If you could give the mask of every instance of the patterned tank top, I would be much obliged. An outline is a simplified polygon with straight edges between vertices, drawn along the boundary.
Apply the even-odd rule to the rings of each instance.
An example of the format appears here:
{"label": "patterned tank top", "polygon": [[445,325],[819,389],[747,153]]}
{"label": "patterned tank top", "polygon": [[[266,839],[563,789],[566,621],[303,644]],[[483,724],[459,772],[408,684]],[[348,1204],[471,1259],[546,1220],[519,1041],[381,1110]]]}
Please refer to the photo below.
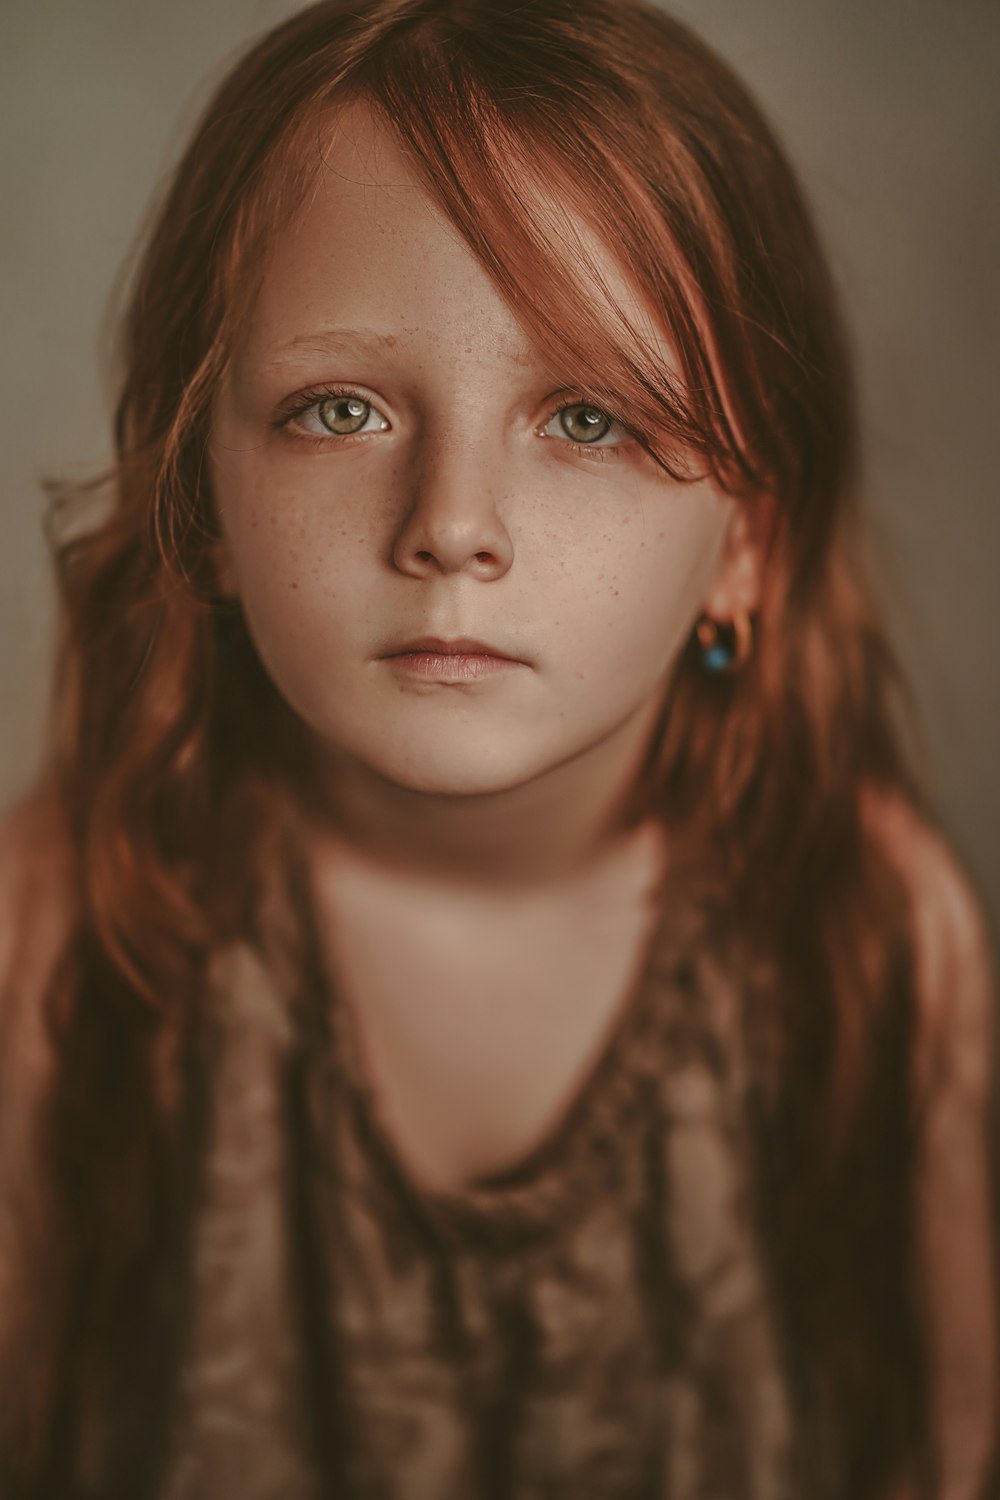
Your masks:
{"label": "patterned tank top", "polygon": [[753,1107],[738,962],[724,956],[705,892],[667,887],[639,982],[596,1063],[559,1122],[528,1158],[458,1193],[427,1192],[410,1181],[380,1121],[350,1016],[326,973],[301,871],[267,917],[265,938],[220,952],[211,983],[211,1119],[195,1250],[192,1313],[172,1434],[165,1500],[319,1500],[333,1494],[368,1500],[781,1500],[797,1495],[790,1385],[764,1254],[748,1113]]}

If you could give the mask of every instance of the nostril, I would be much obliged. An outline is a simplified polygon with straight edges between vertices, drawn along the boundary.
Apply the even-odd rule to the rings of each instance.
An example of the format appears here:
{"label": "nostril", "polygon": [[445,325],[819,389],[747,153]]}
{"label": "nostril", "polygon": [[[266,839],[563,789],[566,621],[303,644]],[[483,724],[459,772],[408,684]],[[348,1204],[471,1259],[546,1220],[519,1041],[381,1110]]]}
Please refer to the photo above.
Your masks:
{"label": "nostril", "polygon": [[475,556],[477,561],[484,563],[492,562],[494,560],[492,553],[482,551],[476,553]]}
{"label": "nostril", "polygon": [[418,550],[416,555],[421,561],[425,562],[431,560],[431,553],[426,550]]}

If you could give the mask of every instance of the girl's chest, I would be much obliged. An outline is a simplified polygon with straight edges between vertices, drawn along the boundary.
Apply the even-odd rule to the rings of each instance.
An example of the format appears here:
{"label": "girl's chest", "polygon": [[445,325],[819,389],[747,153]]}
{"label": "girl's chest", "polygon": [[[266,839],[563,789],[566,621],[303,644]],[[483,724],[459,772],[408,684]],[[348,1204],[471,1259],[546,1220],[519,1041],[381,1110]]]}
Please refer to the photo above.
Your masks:
{"label": "girl's chest", "polygon": [[531,909],[484,917],[460,906],[368,911],[356,905],[350,922],[340,923],[335,965],[338,999],[373,1110],[407,1170],[424,1187],[447,1192],[502,1170],[529,1154],[566,1113],[622,1023],[640,978],[651,926],[651,914],[639,901],[613,908]]}
{"label": "girl's chest", "polygon": [[368,1103],[407,1173],[423,1188],[448,1192],[505,1169],[530,1153],[565,1114],[618,1031],[639,985],[659,913],[653,895],[664,855],[657,833],[646,830],[629,837],[601,865],[565,883],[516,893],[415,881],[345,860],[328,864],[315,881],[317,939],[330,982],[331,1006],[370,1098]]}
{"label": "girl's chest", "polygon": [[[178,1467],[169,1500],[194,1500],[207,1474],[218,1480],[214,1493],[312,1495],[310,1422],[343,1435],[332,1461],[346,1472],[346,1493],[418,1500],[431,1495],[500,1493],[528,1500],[555,1493],[587,1493],[604,1500],[638,1492],[678,1500],[788,1496],[789,1420],[741,1168],[727,1125],[729,1089],[694,1030],[673,1057],[658,1043],[661,1011],[681,1039],[690,1007],[680,993],[649,994],[632,1015],[649,1017],[586,1090],[571,1127],[558,1131],[554,1149],[508,1182],[422,1200],[388,1168],[366,1116],[351,1105],[351,1065],[335,1055],[333,1072],[310,1069],[326,1103],[302,1134],[282,1144],[286,1084],[262,1021],[269,1011],[264,974],[244,967],[222,1058],[195,1278],[196,1319],[178,1437]],[[308,1348],[331,1333],[323,1359],[303,1360],[295,1329],[309,1328]],[[328,1363],[339,1372],[333,1384],[315,1380]],[[658,1060],[648,1068],[638,1055],[648,1044]]]}

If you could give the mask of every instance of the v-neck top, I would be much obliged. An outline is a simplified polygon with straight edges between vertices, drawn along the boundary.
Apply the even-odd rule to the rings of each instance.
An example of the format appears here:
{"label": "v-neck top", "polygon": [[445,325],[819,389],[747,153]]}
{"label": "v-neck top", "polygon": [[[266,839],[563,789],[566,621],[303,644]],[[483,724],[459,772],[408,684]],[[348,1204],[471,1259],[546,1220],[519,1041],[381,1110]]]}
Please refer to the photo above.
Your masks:
{"label": "v-neck top", "polygon": [[759,1219],[740,968],[723,941],[710,889],[667,879],[639,980],[608,1041],[561,1119],[526,1158],[460,1191],[428,1191],[411,1181],[382,1124],[350,1016],[323,962],[302,864],[280,888],[259,941],[236,943],[216,957],[210,987],[211,1120],[195,1245],[190,1324],[172,1436],[165,1500],[319,1500],[333,1494],[366,1500],[779,1500],[796,1495],[795,1417]]}

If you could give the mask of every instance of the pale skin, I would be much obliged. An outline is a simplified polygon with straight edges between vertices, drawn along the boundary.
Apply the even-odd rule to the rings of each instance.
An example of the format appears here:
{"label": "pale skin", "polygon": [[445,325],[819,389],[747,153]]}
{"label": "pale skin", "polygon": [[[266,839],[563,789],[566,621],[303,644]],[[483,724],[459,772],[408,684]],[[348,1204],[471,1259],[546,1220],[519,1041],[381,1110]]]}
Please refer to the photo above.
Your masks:
{"label": "pale skin", "polygon": [[[210,473],[224,538],[219,560],[222,585],[239,598],[259,652],[276,684],[317,736],[330,766],[331,823],[315,836],[316,878],[340,984],[354,1004],[382,1108],[410,1168],[430,1186],[453,1186],[509,1160],[534,1142],[568,1098],[628,993],[650,928],[652,890],[665,855],[652,824],[626,831],[622,810],[666,690],[674,658],[703,607],[725,618],[754,606],[760,560],[741,508],[709,484],[671,481],[618,423],[600,422],[598,452],[574,449],[558,412],[580,418],[582,393],[544,364],[479,263],[439,212],[390,135],[359,104],[340,118],[313,201],[276,244],[214,413]],[[476,637],[519,659],[515,669],[484,680],[442,683],[399,676],[383,658],[386,648],[421,635]],[[346,409],[316,401],[276,428],[275,410],[328,389],[355,393],[362,429],[345,440],[326,430]],[[651,317],[617,277],[635,320]]]}
{"label": "pale skin", "polygon": [[[382,1122],[409,1172],[428,1189],[454,1189],[517,1160],[544,1136],[574,1093],[631,991],[653,921],[655,887],[670,854],[652,823],[626,831],[620,815],[680,649],[700,610],[724,620],[757,604],[763,555],[744,508],[706,483],[675,485],[627,440],[603,463],[568,446],[557,407],[581,398],[570,373],[548,370],[481,267],[437,210],[391,138],[360,105],[342,116],[313,202],[277,245],[214,416],[211,479],[224,535],[220,581],[241,599],[255,643],[275,681],[329,753],[332,820],[315,835],[314,864],[331,965],[356,1019]],[[996,1387],[996,1348],[981,1332],[993,1317],[983,1120],[988,1074],[965,1067],[965,1097],[931,1133],[922,1194],[931,1344],[935,1355],[942,1498],[972,1500],[985,1472]],[[921,1058],[988,1056],[991,967],[974,900],[947,851],[903,809],[871,800],[867,816],[914,890],[925,1010]],[[502,676],[462,685],[401,681],[380,657],[388,645],[423,634],[476,636],[526,664]],[[289,397],[339,385],[363,399],[364,434],[345,444],[327,435],[315,404],[277,432],[268,416]],[[655,325],[602,248],[579,231],[636,324]],[[362,330],[369,343],[328,338],[341,329]],[[956,984],[969,1014],[948,1003]]]}
{"label": "pale skin", "polygon": [[[709,484],[675,485],[632,442],[602,441],[585,456],[574,452],[551,412],[573,400],[541,361],[482,268],[435,208],[399,149],[359,104],[345,113],[327,153],[315,200],[272,249],[263,286],[216,404],[211,442],[211,483],[226,538],[220,566],[226,586],[241,599],[255,642],[274,680],[329,753],[340,817],[353,844],[386,862],[461,880],[528,882],[577,870],[603,848],[660,704],[674,657],[705,602],[723,619],[755,603],[758,569],[741,510]],[[422,634],[478,637],[523,660],[524,668],[488,682],[446,687],[402,681],[377,660],[388,644]],[[310,412],[274,431],[275,409],[302,389],[355,386],[373,408],[366,429],[346,441],[323,435],[318,415]]]}
{"label": "pale skin", "polygon": [[[279,239],[214,414],[210,472],[225,539],[218,557],[221,584],[240,598],[267,669],[328,756],[330,819],[314,828],[314,868],[332,965],[360,1026],[384,1121],[412,1174],[430,1188],[452,1188],[517,1159],[551,1128],[628,999],[650,930],[656,885],[670,855],[655,825],[625,829],[620,813],[681,645],[702,608],[722,620],[757,603],[762,555],[742,507],[705,484],[676,486],[631,448],[602,463],[570,449],[554,408],[580,399],[569,372],[548,371],[480,267],[435,209],[393,143],[360,110],[343,117],[313,204]],[[921,1241],[940,1463],[936,1500],[977,1500],[988,1461],[997,1389],[985,1128],[995,991],[988,941],[974,895],[946,845],[905,806],[870,797],[865,818],[897,865],[913,906],[919,997],[918,1088],[940,1072],[949,1086],[928,1117],[920,1197]],[[74,885],[59,814],[41,793],[0,823],[0,1061],[16,1059],[0,1086],[0,1167],[17,1156],[52,1066],[39,1001],[71,919]],[[518,655],[523,665],[503,677],[459,685],[402,680],[380,657],[387,645],[421,634],[476,636]],[[336,382],[359,388],[376,413],[353,443],[315,436],[315,410],[299,434],[274,427],[274,407],[297,393]],[[308,342],[344,327],[382,336],[373,344]],[[0,1322],[17,1297],[4,1295],[0,1244]]]}

